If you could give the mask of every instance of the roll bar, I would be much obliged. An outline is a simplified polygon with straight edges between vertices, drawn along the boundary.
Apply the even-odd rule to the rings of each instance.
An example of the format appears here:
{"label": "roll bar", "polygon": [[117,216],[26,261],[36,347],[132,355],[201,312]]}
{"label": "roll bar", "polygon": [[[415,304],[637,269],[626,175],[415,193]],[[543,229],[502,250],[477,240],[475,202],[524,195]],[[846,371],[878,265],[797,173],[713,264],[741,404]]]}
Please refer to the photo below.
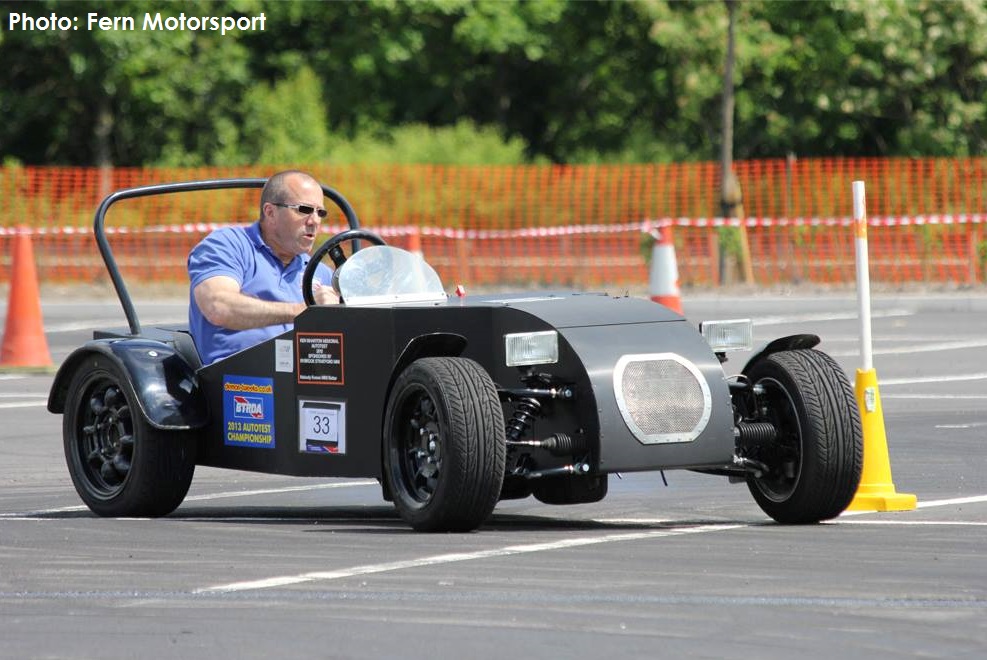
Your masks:
{"label": "roll bar", "polygon": [[[123,200],[158,195],[185,192],[227,189],[245,189],[262,188],[267,182],[267,178],[236,178],[156,184],[121,190],[112,193],[103,199],[96,212],[94,220],[94,234],[100,252],[127,319],[131,335],[141,335],[141,326],[131,298],[121,275],[116,261],[107,239],[105,228],[105,216],[112,205]],[[320,183],[325,197],[329,198],[343,213],[351,229],[359,229],[359,221],[351,205],[338,191]]]}

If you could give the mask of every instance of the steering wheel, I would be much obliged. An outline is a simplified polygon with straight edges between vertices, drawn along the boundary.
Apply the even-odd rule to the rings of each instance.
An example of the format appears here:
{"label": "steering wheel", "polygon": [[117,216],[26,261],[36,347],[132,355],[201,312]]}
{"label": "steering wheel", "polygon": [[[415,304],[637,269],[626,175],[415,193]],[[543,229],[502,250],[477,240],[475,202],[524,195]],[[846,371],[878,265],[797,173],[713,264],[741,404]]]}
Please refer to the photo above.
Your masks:
{"label": "steering wheel", "polygon": [[382,246],[386,245],[385,241],[378,235],[367,230],[358,228],[345,230],[331,237],[318,247],[312,255],[303,275],[302,286],[303,297],[307,306],[316,306],[312,285],[315,273],[320,263],[327,253],[337,269],[343,265],[347,259],[341,247],[342,243],[352,240],[364,239],[373,244]]}

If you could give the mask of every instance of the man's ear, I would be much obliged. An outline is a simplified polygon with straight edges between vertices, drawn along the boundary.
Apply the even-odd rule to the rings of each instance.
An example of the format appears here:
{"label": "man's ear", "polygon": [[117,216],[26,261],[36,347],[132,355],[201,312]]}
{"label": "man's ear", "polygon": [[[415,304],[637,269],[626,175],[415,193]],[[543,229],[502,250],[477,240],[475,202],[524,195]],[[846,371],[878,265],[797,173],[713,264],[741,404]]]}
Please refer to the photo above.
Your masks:
{"label": "man's ear", "polygon": [[263,209],[260,221],[262,227],[272,223],[276,207],[272,204],[268,202],[263,205]]}

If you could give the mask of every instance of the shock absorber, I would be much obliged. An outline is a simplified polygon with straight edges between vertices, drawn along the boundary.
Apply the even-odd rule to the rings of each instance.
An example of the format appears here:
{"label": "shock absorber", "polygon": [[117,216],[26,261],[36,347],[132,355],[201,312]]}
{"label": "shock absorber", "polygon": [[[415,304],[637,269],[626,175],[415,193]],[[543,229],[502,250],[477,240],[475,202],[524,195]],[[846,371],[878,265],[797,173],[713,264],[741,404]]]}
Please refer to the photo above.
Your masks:
{"label": "shock absorber", "polygon": [[527,397],[516,400],[515,409],[511,418],[507,423],[506,432],[507,440],[516,442],[520,440],[530,428],[534,421],[540,414],[542,405],[536,398]]}
{"label": "shock absorber", "polygon": [[736,424],[735,432],[739,445],[746,447],[754,447],[773,443],[777,437],[777,430],[774,425],[768,422],[742,422]]}

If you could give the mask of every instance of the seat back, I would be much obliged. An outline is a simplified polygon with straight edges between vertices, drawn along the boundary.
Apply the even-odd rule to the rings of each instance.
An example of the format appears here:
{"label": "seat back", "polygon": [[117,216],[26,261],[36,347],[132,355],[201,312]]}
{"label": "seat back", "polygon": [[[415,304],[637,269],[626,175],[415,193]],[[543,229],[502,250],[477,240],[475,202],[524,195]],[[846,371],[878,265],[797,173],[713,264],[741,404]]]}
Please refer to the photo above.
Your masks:
{"label": "seat back", "polygon": [[171,336],[175,349],[188,363],[195,371],[202,367],[202,362],[194,342],[191,336],[187,331],[174,330]]}

